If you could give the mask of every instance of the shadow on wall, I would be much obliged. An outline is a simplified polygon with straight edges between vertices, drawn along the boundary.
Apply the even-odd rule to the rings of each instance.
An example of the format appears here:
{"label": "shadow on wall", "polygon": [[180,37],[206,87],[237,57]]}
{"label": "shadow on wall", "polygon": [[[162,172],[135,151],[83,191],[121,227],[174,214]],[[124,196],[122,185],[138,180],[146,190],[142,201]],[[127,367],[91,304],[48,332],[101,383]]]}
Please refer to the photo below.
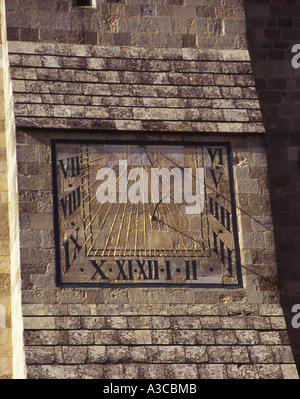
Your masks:
{"label": "shadow on wall", "polygon": [[287,0],[279,2],[274,0],[263,2],[259,0],[245,0],[247,39],[257,89],[266,130],[266,139],[269,170],[269,178],[271,201],[274,223],[274,229],[280,293],[281,301],[286,321],[289,337],[298,371],[300,374],[300,313],[300,278],[300,247],[299,243],[300,231],[300,163],[299,159],[300,139],[300,68],[296,69],[292,62],[294,55],[291,50],[296,43],[300,43],[299,33],[300,23],[298,0]]}

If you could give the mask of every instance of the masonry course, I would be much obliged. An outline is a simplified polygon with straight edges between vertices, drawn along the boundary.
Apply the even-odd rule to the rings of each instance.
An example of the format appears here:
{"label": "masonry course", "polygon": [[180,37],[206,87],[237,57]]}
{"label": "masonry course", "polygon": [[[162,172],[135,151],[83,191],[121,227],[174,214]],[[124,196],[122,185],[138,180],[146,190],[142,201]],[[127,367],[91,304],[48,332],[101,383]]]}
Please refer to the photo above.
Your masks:
{"label": "masonry course", "polygon": [[[147,364],[157,371],[161,369],[168,373],[171,365],[178,373],[181,365],[187,366],[187,373],[193,368],[195,376],[202,375],[203,370],[209,370],[212,364],[226,364],[223,369],[224,375],[231,375],[230,371],[237,362],[244,371],[238,375],[245,375],[250,371],[260,378],[271,370],[275,373],[270,378],[281,378],[288,368],[284,367],[293,364],[293,357],[289,345],[284,318],[279,306],[240,306],[236,305],[215,306],[189,305],[191,315],[183,315],[181,306],[171,305],[162,308],[158,306],[154,309],[143,306],[144,316],[140,314],[142,305],[134,307],[116,305],[111,308],[115,316],[107,315],[113,313],[104,305],[78,306],[78,316],[64,316],[54,315],[45,317],[37,316],[29,316],[34,308],[25,305],[25,341],[27,345],[29,374],[42,376],[46,369],[55,373],[56,365],[64,365],[66,371],[72,364],[74,375],[78,373],[78,364],[94,365],[104,372],[110,363],[125,363],[131,366],[136,364],[135,374],[141,377],[143,372],[142,365]],[[41,312],[48,314],[59,314],[61,306],[37,305]],[[283,366],[275,366],[273,362],[279,362]],[[97,316],[87,316],[87,314],[97,314]],[[207,315],[198,315],[202,312]],[[274,314],[271,319],[270,312]],[[123,369],[126,375],[124,364]]]}
{"label": "masonry course", "polygon": [[[177,57],[170,60],[170,56],[165,50],[157,51],[149,60],[143,50],[121,48],[113,50],[101,48],[102,56],[99,63],[76,69],[76,60],[82,60],[78,57],[72,60],[73,66],[64,67],[64,57],[48,56],[47,64],[52,75],[42,74],[45,58],[41,53],[30,61],[30,67],[27,67],[25,48],[19,49],[19,45],[11,41],[10,50],[12,57],[12,77],[15,84],[15,110],[17,122],[24,127],[29,126],[57,127],[58,122],[61,128],[74,128],[78,127],[95,128],[103,126],[112,129],[130,128],[134,130],[167,130],[179,128],[183,125],[185,130],[196,131],[207,131],[264,132],[256,94],[247,52],[238,50],[229,51],[189,52],[177,51]],[[90,55],[99,53],[98,47],[88,47],[83,51],[85,64]],[[28,52],[38,51],[29,43]],[[13,58],[19,51],[23,52],[22,58]],[[110,58],[116,55],[117,51],[120,58]],[[135,60],[135,72],[131,72]],[[133,56],[138,57],[132,60],[128,58]],[[96,61],[100,58],[90,58]]]}

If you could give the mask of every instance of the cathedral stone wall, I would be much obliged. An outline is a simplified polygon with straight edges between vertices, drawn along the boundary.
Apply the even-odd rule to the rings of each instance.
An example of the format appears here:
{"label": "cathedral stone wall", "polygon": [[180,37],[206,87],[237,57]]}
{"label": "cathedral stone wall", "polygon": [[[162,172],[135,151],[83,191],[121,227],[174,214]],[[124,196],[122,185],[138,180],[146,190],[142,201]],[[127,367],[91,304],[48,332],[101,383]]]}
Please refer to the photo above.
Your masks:
{"label": "cathedral stone wall", "polygon": [[[282,309],[278,302],[278,294],[273,236],[269,228],[271,223],[266,170],[266,157],[262,150],[263,140],[259,137],[223,137],[232,142],[234,163],[244,165],[235,168],[236,191],[243,280],[243,286],[235,289],[221,288],[148,287],[100,288],[60,287],[56,285],[55,249],[53,229],[53,210],[50,155],[50,139],[68,139],[70,132],[55,133],[18,129],[18,138],[23,304],[27,366],[29,378],[229,378],[293,378],[297,376]],[[120,136],[113,133],[78,133],[75,138],[91,139],[108,138],[111,143]],[[172,133],[172,140],[199,140],[198,136],[177,136]],[[153,131],[150,135],[143,132],[143,140],[162,139]],[[121,133],[126,138],[137,137],[131,133]],[[220,140],[219,136],[211,135],[210,140]]]}
{"label": "cathedral stone wall", "polygon": [[[7,12],[10,65],[13,83],[17,132],[17,148],[24,335],[28,378],[298,378],[287,323],[281,303],[271,204],[266,125],[256,88],[252,65],[247,46],[244,3],[238,0],[145,2],[141,1],[97,1],[94,7],[82,8],[69,1],[44,1],[7,0]],[[117,213],[101,212],[94,185],[100,178],[88,179],[96,173],[90,165],[110,166],[119,159],[140,167],[162,165],[158,154],[164,154],[166,165],[201,166],[205,169],[205,203],[198,227],[192,217],[182,217],[182,206],[159,203],[149,215],[143,207],[112,205]],[[138,246],[142,237],[146,246]],[[115,155],[122,150],[123,159]]]}
{"label": "cathedral stone wall", "polygon": [[300,303],[299,278],[299,248],[298,244],[299,230],[299,212],[298,208],[299,198],[299,103],[300,96],[299,85],[300,74],[298,51],[292,47],[299,45],[300,20],[298,11],[300,6],[298,1],[285,1],[278,3],[274,1],[262,4],[260,1],[246,0],[245,6],[248,42],[259,99],[265,127],[269,170],[269,178],[275,237],[277,261],[282,305],[288,322],[289,334],[292,341],[296,359],[300,359],[299,344],[299,329],[292,327],[291,319],[295,315],[292,311],[293,306]]}

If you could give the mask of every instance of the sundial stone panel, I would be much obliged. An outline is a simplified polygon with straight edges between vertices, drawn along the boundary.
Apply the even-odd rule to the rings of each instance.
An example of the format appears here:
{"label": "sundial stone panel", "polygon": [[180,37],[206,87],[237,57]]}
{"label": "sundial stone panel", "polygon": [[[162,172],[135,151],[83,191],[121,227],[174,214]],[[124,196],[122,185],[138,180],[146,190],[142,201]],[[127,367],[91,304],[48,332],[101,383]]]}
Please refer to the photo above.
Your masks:
{"label": "sundial stone panel", "polygon": [[105,141],[52,140],[52,145],[57,273],[57,283],[62,286],[103,287],[168,287],[242,287],[235,204],[231,150],[229,142],[205,142],[189,143],[121,141],[112,143]]}

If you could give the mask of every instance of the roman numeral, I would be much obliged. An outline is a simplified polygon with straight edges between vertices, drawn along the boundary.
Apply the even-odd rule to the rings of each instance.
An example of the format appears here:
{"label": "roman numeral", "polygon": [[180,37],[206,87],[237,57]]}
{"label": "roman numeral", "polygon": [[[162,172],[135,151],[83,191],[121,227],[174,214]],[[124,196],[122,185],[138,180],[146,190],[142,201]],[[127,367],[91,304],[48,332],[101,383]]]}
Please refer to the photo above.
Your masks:
{"label": "roman numeral", "polygon": [[224,173],[220,172],[217,179],[215,171],[214,169],[210,169],[210,170],[213,180],[215,187],[218,188],[218,186],[223,175],[223,174]]}
{"label": "roman numeral", "polygon": [[[186,271],[186,280],[197,280],[197,266],[196,261],[193,260],[191,263],[192,263],[192,268],[190,268],[190,263],[189,261],[185,261]],[[192,278],[191,276],[192,273]]]}
{"label": "roman numeral", "polygon": [[[66,268],[65,272],[67,272],[77,257],[82,247],[78,242],[78,235],[79,227],[77,227],[75,231],[76,231],[76,233],[75,238],[72,233],[68,238],[63,244],[65,252],[65,268]],[[73,256],[71,260],[70,258],[70,246],[71,242],[73,245]]]}
{"label": "roman numeral", "polygon": [[98,274],[100,274],[101,278],[104,279],[108,279],[108,278],[101,269],[101,268],[106,261],[107,260],[101,260],[100,266],[95,260],[89,260],[96,270],[96,271],[91,278],[91,279],[95,279],[95,275]]}
{"label": "roman numeral", "polygon": [[[159,272],[158,261],[146,260],[143,261],[137,260],[134,262],[138,265],[139,273],[138,279],[148,280],[159,279]],[[117,264],[119,272],[117,279],[126,280],[133,280],[133,273],[132,260],[115,260],[116,265]],[[167,267],[167,279],[171,279],[170,272],[170,266],[168,262]],[[134,271],[137,272],[136,268]]]}
{"label": "roman numeral", "polygon": [[71,177],[73,177],[77,176],[80,172],[80,167],[79,156],[75,156],[77,157],[66,158],[68,159],[63,159],[59,160],[59,164],[60,164],[63,175],[66,180],[69,171],[71,171]]}
{"label": "roman numeral", "polygon": [[116,263],[119,269],[119,274],[117,278],[119,280],[121,275],[123,280],[124,279],[127,280],[129,277],[129,279],[133,279],[132,273],[132,269],[131,260],[129,261],[128,262],[129,276],[127,279],[127,276],[124,270],[124,266],[126,262],[126,260],[121,261],[119,260],[115,260]]}
{"label": "roman numeral", "polygon": [[140,280],[142,275],[143,277],[143,279],[148,279],[148,277],[144,269],[144,267],[145,261],[143,261],[137,260],[136,262],[140,270],[139,278]]}
{"label": "roman numeral", "polygon": [[223,241],[219,238],[215,232],[213,232],[213,250],[219,257],[222,263],[226,266],[229,273],[232,274],[232,250],[225,245]]}
{"label": "roman numeral", "polygon": [[216,157],[216,159],[218,164],[220,165],[224,165],[223,160],[223,150],[222,148],[218,149],[207,148],[207,151],[210,157],[212,164],[214,163]]}
{"label": "roman numeral", "polygon": [[65,220],[67,216],[69,216],[80,206],[81,202],[81,198],[80,187],[77,188],[60,199],[60,200]]}
{"label": "roman numeral", "polygon": [[224,227],[229,231],[231,231],[231,213],[211,197],[207,197],[209,198],[209,210],[210,212],[222,225]]}

